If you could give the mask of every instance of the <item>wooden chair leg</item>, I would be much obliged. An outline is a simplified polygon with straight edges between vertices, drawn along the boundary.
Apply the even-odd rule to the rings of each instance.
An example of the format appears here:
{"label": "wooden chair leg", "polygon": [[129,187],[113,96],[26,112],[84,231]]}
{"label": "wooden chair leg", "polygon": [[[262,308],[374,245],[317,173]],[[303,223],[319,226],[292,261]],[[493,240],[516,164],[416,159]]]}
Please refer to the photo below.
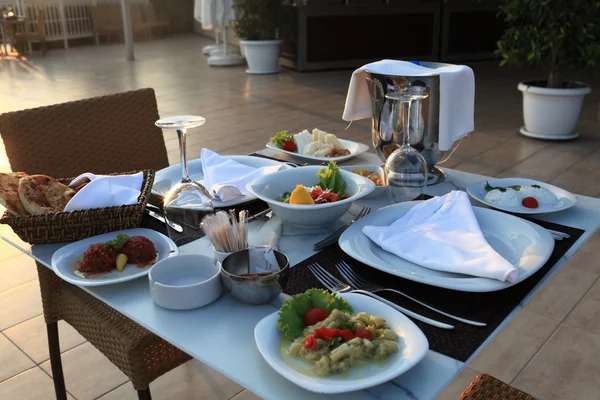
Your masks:
{"label": "wooden chair leg", "polygon": [[60,349],[58,327],[57,322],[47,324],[47,332],[52,374],[54,383],[56,398],[58,400],[67,400],[67,396],[66,391]]}
{"label": "wooden chair leg", "polygon": [[151,400],[151,394],[149,386],[147,389],[143,390],[139,390],[137,391],[139,400]]}

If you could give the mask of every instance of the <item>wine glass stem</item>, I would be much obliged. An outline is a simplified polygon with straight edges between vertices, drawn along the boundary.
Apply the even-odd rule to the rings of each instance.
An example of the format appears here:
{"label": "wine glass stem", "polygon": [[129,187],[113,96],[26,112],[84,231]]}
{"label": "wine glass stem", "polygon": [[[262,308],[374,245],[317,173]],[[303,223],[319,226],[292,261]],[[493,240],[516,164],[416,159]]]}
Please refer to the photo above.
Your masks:
{"label": "wine glass stem", "polygon": [[404,125],[404,134],[402,140],[402,147],[408,146],[410,142],[410,128],[411,128],[410,124],[411,108],[412,100],[402,101],[402,109],[403,115],[402,117]]}
{"label": "wine glass stem", "polygon": [[177,131],[179,143],[181,163],[182,182],[189,182],[191,181],[188,174],[187,164],[186,147],[186,129],[178,129]]}

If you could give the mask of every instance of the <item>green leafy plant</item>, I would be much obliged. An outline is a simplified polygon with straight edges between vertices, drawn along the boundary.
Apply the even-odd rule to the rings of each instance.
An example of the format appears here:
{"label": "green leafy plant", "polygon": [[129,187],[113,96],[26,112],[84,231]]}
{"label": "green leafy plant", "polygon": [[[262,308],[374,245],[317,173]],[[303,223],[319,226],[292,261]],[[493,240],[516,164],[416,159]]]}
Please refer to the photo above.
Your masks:
{"label": "green leafy plant", "polygon": [[596,68],[600,63],[600,1],[596,0],[505,0],[500,8],[500,12],[508,26],[497,45],[496,54],[502,57],[500,65],[529,66],[535,68],[541,67],[547,69],[549,73],[546,87],[553,88],[569,87],[573,83],[565,83],[562,76],[566,71],[573,69]]}
{"label": "green leafy plant", "polygon": [[283,0],[234,0],[234,8],[236,12],[236,19],[234,23],[234,28],[238,37],[245,40],[273,40],[279,38],[279,31],[283,22],[286,12],[285,6]]}

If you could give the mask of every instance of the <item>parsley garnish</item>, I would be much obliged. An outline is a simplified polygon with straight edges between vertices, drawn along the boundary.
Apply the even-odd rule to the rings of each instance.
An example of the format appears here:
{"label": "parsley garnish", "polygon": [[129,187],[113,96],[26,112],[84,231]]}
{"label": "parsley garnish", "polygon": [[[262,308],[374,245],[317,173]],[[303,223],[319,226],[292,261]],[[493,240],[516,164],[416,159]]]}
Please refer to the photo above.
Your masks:
{"label": "parsley garnish", "polygon": [[510,188],[516,191],[518,191],[521,189],[521,185],[515,185],[504,187],[495,187],[490,185],[488,181],[486,181],[485,190],[489,192],[489,191],[494,190],[498,190],[502,192],[505,192],[507,188]]}
{"label": "parsley garnish", "polygon": [[105,243],[107,247],[112,248],[113,248],[118,251],[124,246],[126,242],[130,240],[130,237],[124,234],[118,234],[116,238],[110,241]]}

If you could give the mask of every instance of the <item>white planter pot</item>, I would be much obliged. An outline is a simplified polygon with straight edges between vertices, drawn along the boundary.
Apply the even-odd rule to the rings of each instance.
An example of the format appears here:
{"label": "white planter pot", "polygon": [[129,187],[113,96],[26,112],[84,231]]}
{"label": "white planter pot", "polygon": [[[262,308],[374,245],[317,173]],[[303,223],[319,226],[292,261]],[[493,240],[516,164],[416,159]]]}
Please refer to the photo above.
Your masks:
{"label": "white planter pot", "polygon": [[558,140],[574,139],[580,135],[575,130],[585,95],[592,91],[588,86],[579,82],[574,82],[580,87],[572,88],[549,88],[531,85],[535,82],[520,82],[518,88],[523,94],[523,110],[525,127],[521,128],[521,133],[526,136],[543,139]]}
{"label": "white planter pot", "polygon": [[244,40],[240,40],[240,43],[247,61],[248,66],[249,68],[245,71],[250,74],[271,74],[279,72],[279,59],[281,40],[250,41]]}

